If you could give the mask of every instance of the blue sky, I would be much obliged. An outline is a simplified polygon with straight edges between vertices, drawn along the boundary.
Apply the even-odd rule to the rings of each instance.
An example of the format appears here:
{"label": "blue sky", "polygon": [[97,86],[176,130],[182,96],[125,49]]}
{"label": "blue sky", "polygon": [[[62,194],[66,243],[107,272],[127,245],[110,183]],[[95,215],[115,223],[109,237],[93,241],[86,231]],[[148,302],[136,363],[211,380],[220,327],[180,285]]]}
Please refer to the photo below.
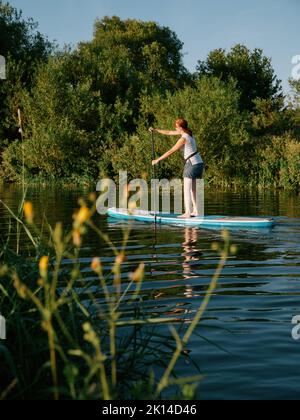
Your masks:
{"label": "blue sky", "polygon": [[40,31],[48,36],[50,40],[56,40],[60,45],[69,44],[75,44],[79,41],[92,39],[93,25],[96,18],[101,18],[106,15],[117,15],[123,18],[135,18],[145,20],[153,20],[164,26],[168,26],[177,33],[178,37],[184,42],[184,63],[189,70],[195,70],[198,59],[205,59],[209,51],[216,48],[229,48],[237,43],[242,43],[251,48],[259,47],[264,49],[265,54],[272,58],[274,68],[277,74],[283,81],[284,90],[288,91],[288,80],[291,76],[292,66],[292,57],[300,54],[300,0],[155,0],[11,0],[12,5],[23,10],[24,17],[33,17],[39,24]]}

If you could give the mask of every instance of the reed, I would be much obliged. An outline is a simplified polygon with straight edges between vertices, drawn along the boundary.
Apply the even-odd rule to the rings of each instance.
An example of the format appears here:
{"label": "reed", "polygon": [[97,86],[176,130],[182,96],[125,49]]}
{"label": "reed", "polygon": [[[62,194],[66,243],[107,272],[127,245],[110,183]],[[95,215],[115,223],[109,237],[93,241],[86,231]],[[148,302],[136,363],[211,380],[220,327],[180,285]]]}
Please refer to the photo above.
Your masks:
{"label": "reed", "polygon": [[[1,399],[71,399],[75,400],[98,399],[108,400],[119,399],[165,399],[169,389],[175,385],[183,396],[193,397],[196,386],[202,378],[200,374],[187,378],[177,378],[174,371],[179,360],[188,356],[187,346],[207,307],[217,287],[219,277],[229,255],[236,251],[230,244],[229,233],[223,232],[223,245],[213,244],[213,248],[221,253],[221,260],[206,295],[188,326],[173,317],[150,318],[144,309],[142,294],[142,286],[145,267],[143,263],[131,274],[128,283],[122,284],[122,266],[126,258],[125,250],[130,234],[130,229],[125,231],[122,249],[118,250],[107,236],[100,231],[92,220],[95,212],[95,197],[91,196],[88,203],[80,201],[80,208],[74,214],[72,231],[66,232],[59,222],[53,229],[47,224],[47,232],[40,233],[36,225],[33,206],[24,200],[22,204],[22,212],[16,215],[7,208],[13,221],[19,226],[19,236],[25,234],[32,244],[30,256],[26,254],[19,241],[16,251],[7,246],[9,239],[1,246],[0,287],[0,306],[7,319],[8,340],[0,343],[1,366],[0,393]],[[91,292],[84,279],[79,259],[84,237],[89,230],[93,230],[110,248],[114,256],[114,262],[109,272],[104,272],[100,256],[93,259],[91,267],[96,279],[97,294]],[[160,329],[163,324],[169,325],[170,331],[169,337],[161,334]],[[66,270],[62,263],[66,259],[72,262]]]}

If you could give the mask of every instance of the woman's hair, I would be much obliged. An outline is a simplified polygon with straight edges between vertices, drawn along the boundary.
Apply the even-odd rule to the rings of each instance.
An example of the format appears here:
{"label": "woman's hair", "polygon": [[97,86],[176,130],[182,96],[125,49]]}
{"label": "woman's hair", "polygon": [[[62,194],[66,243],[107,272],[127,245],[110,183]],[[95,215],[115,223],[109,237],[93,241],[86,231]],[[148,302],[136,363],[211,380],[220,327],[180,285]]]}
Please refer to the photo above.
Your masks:
{"label": "woman's hair", "polygon": [[191,136],[193,136],[193,134],[192,130],[190,130],[188,126],[188,122],[184,119],[177,119],[175,122],[175,124],[178,124],[183,131]]}

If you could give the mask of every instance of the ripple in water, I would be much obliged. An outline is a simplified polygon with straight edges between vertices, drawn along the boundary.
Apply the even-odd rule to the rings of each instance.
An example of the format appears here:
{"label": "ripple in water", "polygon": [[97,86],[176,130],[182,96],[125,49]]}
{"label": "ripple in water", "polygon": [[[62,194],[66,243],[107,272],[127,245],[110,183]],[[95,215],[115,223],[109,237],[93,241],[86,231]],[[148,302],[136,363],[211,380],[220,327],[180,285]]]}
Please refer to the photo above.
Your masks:
{"label": "ripple in water", "polygon": [[[298,399],[300,392],[300,342],[293,341],[291,335],[291,319],[300,313],[300,202],[299,196],[283,193],[270,193],[260,194],[207,192],[206,197],[206,213],[246,216],[276,216],[278,224],[271,231],[231,231],[231,241],[238,246],[238,254],[230,257],[220,279],[219,286],[211,302],[203,320],[189,344],[190,356],[200,367],[206,377],[199,389],[199,398],[212,399],[249,399],[253,398],[282,399]],[[193,316],[201,303],[219,261],[217,253],[211,250],[212,242],[221,241],[220,231],[173,227],[158,227],[155,239],[153,227],[147,224],[135,223],[126,250],[127,259],[123,266],[123,291],[128,285],[128,276],[142,261],[147,266],[142,291],[146,311],[149,316],[161,317],[172,316],[175,320],[182,319],[188,322]],[[29,190],[28,197],[34,203],[41,220],[44,213],[50,222],[63,221],[68,227],[72,222],[72,213],[80,196],[86,195],[89,191],[41,190]],[[101,256],[105,272],[109,273],[113,262],[110,249],[91,234],[86,240],[81,257],[82,270],[85,281],[84,295],[94,292],[99,302],[104,300],[90,267],[93,257]],[[101,229],[109,234],[115,245],[121,249],[123,236],[122,229],[127,225],[122,222],[114,222],[99,216],[97,223]],[[17,187],[7,187],[1,190],[1,198],[16,210],[21,193]],[[195,374],[193,365],[182,360],[176,372],[186,375]],[[0,207],[1,238],[5,240],[8,218],[4,209]],[[63,261],[67,268],[69,262]],[[79,283],[78,292],[82,291]]]}

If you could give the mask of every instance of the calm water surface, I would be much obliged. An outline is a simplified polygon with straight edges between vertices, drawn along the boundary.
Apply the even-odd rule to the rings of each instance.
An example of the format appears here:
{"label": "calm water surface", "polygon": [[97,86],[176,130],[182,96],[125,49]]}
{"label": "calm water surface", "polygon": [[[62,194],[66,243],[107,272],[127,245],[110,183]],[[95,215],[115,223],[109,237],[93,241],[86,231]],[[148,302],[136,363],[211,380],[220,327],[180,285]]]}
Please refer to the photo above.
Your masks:
{"label": "calm water surface", "polygon": [[[271,399],[300,399],[300,342],[293,341],[291,334],[291,320],[296,315],[300,315],[300,197],[294,194],[282,193],[234,193],[210,191],[206,193],[206,214],[220,214],[246,216],[276,216],[278,224],[273,230],[253,231],[232,231],[231,241],[238,246],[238,254],[229,259],[221,278],[219,286],[211,302],[205,318],[189,345],[192,359],[200,366],[205,378],[199,389],[199,398],[208,399],[264,398]],[[151,225],[135,223],[127,248],[128,260],[123,268],[123,278],[126,283],[129,274],[142,260],[146,265],[146,275],[142,292],[147,298],[149,314],[157,316],[175,315],[189,320],[200,305],[218,262],[218,253],[211,251],[211,243],[222,239],[219,231],[177,227],[159,227],[154,242],[154,231]],[[41,189],[36,188],[28,191],[27,199],[33,202],[40,220],[44,214],[50,222],[62,221],[67,226],[71,224],[73,210],[77,205],[78,198],[88,196],[88,190]],[[88,282],[93,280],[90,264],[93,257],[101,256],[108,271],[112,264],[111,250],[98,239],[91,235],[86,238],[81,261]],[[99,216],[96,220],[100,228],[108,233],[117,247],[122,245],[124,223],[111,220]],[[14,186],[0,187],[0,197],[16,211],[21,197],[21,190]],[[8,215],[0,206],[1,237],[6,238]],[[177,371],[185,375],[196,374],[191,363],[182,362]]]}

